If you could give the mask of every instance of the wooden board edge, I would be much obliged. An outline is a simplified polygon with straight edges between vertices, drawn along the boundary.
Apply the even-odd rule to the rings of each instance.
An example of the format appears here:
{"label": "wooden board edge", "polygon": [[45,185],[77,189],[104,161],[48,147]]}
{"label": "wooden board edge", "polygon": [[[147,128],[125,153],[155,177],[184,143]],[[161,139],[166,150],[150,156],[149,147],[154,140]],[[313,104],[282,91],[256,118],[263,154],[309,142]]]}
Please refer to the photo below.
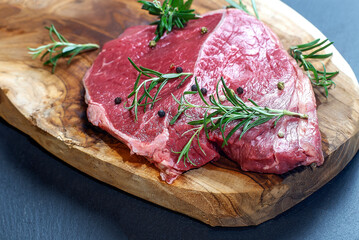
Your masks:
{"label": "wooden board edge", "polygon": [[[10,112],[17,109],[12,104],[7,97],[5,90],[0,90],[0,115],[9,123],[33,138],[37,142],[46,149],[53,153],[56,156],[78,169],[82,169],[68,162],[67,156],[74,151],[80,151],[83,155],[84,163],[88,164],[90,162],[90,167],[95,167],[99,165],[91,161],[95,161],[92,156],[87,155],[83,152],[72,145],[68,145],[45,131],[39,130],[31,120],[32,119],[26,119],[20,112],[13,115],[17,117],[9,116],[6,112]],[[213,226],[248,226],[248,224],[239,223],[239,221],[227,220],[223,221],[218,219],[214,216],[208,217],[210,216],[203,217],[204,212],[197,211],[199,212],[195,212],[184,213],[190,216]],[[111,185],[121,189],[127,189],[125,188],[121,188],[117,183],[113,183],[112,177],[108,179],[101,179],[103,176],[95,176],[88,172],[84,171],[85,173]],[[334,62],[336,58],[340,62],[340,57],[344,60],[345,64],[341,67],[347,68],[348,66],[354,77],[350,79],[357,81],[353,71],[337,50],[334,51],[338,52],[333,59]],[[128,191],[130,193],[145,199],[149,201],[154,202],[149,196],[140,196],[137,191],[143,191],[143,189],[137,189]],[[268,218],[255,221],[251,220],[251,225],[257,225],[265,221],[274,217],[278,214],[268,216]],[[39,140],[41,137],[33,137],[30,133],[29,126],[25,125],[27,124],[34,128],[30,130],[36,132],[36,136],[45,135],[45,140]],[[99,163],[104,165],[105,170],[108,166],[110,169],[109,163],[103,162]],[[166,207],[170,204],[159,203],[155,202],[158,204],[173,210],[171,207]],[[285,209],[286,210],[306,198],[307,196]],[[63,153],[56,153],[55,147],[60,149]],[[278,203],[283,210],[284,208],[283,203]],[[326,183],[326,182],[317,188],[318,189]],[[3,103],[5,104],[3,110],[2,107]],[[189,207],[185,202],[185,207]],[[244,224],[242,225],[233,225],[235,224]],[[52,145],[51,149],[47,148]],[[62,144],[60,148],[58,144]],[[152,185],[156,183],[148,183]],[[213,221],[209,219],[213,217]],[[139,179],[132,181],[139,181]],[[357,82],[354,83],[358,86]],[[313,193],[312,191],[308,196]]]}
{"label": "wooden board edge", "polygon": [[[189,216],[212,226],[223,226],[230,227],[251,226],[258,225],[268,220],[273,218],[297,204],[309,196],[328,182],[342,170],[350,161],[359,148],[359,133],[353,138],[348,140],[342,147],[335,151],[334,158],[343,153],[346,153],[348,144],[352,148],[347,159],[339,168],[335,169],[335,173],[332,178],[325,179],[325,181],[318,181],[319,185],[312,191],[298,199],[294,198],[298,189],[293,189],[284,192],[281,200],[272,205],[264,206],[257,211],[259,217],[247,216],[240,215],[231,217],[205,213],[188,202],[182,201],[180,207],[176,209],[172,208],[173,204],[178,204],[177,194],[174,194],[165,187],[158,187],[158,183],[138,177],[134,178],[131,173],[110,163],[102,161],[82,151],[81,147],[64,142],[43,130],[39,129],[30,119],[25,118],[11,102],[7,97],[5,89],[0,89],[0,116],[11,125],[17,128],[32,138],[48,151],[68,164],[92,177],[126,192],[169,209]],[[261,193],[263,198],[271,196],[276,189],[270,189],[270,191]],[[166,200],[155,198],[156,194],[166,194]],[[240,194],[228,194],[228,198],[239,198]],[[76,161],[70,161],[75,155]],[[97,167],[96,171],[89,170]]]}
{"label": "wooden board edge", "polygon": [[[281,9],[281,13],[287,18],[297,22],[301,22],[301,27],[309,34],[314,38],[328,39],[323,33],[304,17],[299,13],[280,0],[274,0],[272,1],[266,1],[265,4],[271,4],[274,9]],[[336,48],[335,49],[335,44],[328,48],[328,52],[333,52],[333,55],[331,59],[332,62],[344,72],[348,75],[348,77],[352,79],[354,84],[357,88],[359,93],[359,84],[356,76],[354,72],[348,63]]]}
{"label": "wooden board edge", "polygon": [[[212,226],[224,226],[221,220],[214,214],[207,214],[194,206],[190,201],[181,201],[179,204],[178,195],[187,191],[191,195],[196,194],[187,189],[173,188],[170,185],[163,187],[157,185],[162,184],[167,184],[160,181],[152,181],[149,179],[138,176],[134,177],[132,173],[108,162],[103,161],[83,151],[83,147],[64,141],[60,138],[57,138],[46,131],[36,126],[36,121],[26,118],[13,104],[7,96],[8,89],[0,88],[0,115],[5,121],[31,138],[46,150],[72,167],[102,182],[110,185],[119,190],[124,191],[130,194],[176,212],[187,215],[193,218]],[[240,225],[235,226],[247,226],[248,224],[239,219]],[[155,197],[162,194],[167,196],[160,199]],[[177,204],[175,209],[172,205]],[[177,191],[177,195],[172,193]],[[212,193],[203,193],[207,195]],[[93,171],[94,167],[97,170]]]}

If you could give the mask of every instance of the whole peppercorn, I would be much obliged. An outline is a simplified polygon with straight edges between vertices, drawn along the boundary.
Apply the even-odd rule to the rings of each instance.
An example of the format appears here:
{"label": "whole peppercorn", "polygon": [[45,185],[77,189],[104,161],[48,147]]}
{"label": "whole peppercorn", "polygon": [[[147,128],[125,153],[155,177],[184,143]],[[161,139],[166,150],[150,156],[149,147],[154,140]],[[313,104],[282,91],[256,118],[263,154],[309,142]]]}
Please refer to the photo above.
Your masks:
{"label": "whole peppercorn", "polygon": [[152,40],[149,42],[149,47],[152,48],[156,47],[157,44],[156,41]]}
{"label": "whole peppercorn", "polygon": [[242,87],[238,87],[237,90],[238,95],[244,94],[243,93],[244,91]]}
{"label": "whole peppercorn", "polygon": [[219,98],[220,101],[222,102],[226,101],[226,97],[224,95],[220,95]]}
{"label": "whole peppercorn", "polygon": [[114,101],[115,103],[116,104],[120,104],[122,101],[121,97],[116,97]]}
{"label": "whole peppercorn", "polygon": [[278,82],[277,86],[279,90],[283,90],[285,88],[284,83],[285,82]]}
{"label": "whole peppercorn", "polygon": [[163,117],[166,115],[165,111],[161,110],[158,111],[158,116],[162,118]]}
{"label": "whole peppercorn", "polygon": [[182,73],[183,71],[182,67],[176,67],[176,73]]}
{"label": "whole peppercorn", "polygon": [[207,89],[205,88],[201,88],[200,90],[203,95],[206,95],[207,93]]}
{"label": "whole peppercorn", "polygon": [[280,130],[277,134],[277,135],[279,138],[283,138],[284,137],[284,133],[281,131]]}
{"label": "whole peppercorn", "polygon": [[208,31],[209,30],[205,27],[202,27],[201,30],[201,34],[203,35],[207,33]]}
{"label": "whole peppercorn", "polygon": [[191,91],[198,91],[197,86],[195,84],[191,86]]}

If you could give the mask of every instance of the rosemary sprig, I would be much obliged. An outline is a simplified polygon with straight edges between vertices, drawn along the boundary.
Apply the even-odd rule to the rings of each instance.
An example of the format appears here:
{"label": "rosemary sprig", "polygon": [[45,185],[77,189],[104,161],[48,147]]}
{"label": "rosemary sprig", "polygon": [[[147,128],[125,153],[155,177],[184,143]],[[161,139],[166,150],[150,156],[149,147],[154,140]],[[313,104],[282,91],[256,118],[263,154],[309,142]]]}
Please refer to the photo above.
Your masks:
{"label": "rosemary sprig", "polygon": [[[181,86],[187,78],[193,75],[192,73],[170,73],[164,74],[154,70],[146,68],[141,66],[139,68],[129,57],[128,59],[131,64],[139,73],[134,85],[134,89],[128,96],[128,98],[134,96],[134,98],[131,105],[125,108],[129,110],[134,109],[135,117],[135,121],[139,120],[137,115],[139,106],[144,106],[144,112],[146,112],[147,106],[151,104],[150,108],[152,109],[154,105],[159,99],[157,98],[160,92],[163,88],[168,82],[170,80],[177,79],[183,76],[184,77],[179,84],[177,88]],[[158,86],[156,93],[152,96],[149,92],[156,87]],[[139,83],[142,76],[145,76],[149,78],[141,83]],[[139,98],[139,92],[143,88],[144,92]]]}
{"label": "rosemary sprig", "polygon": [[[337,75],[340,71],[331,72],[327,72],[324,64],[322,62],[323,70],[321,71],[317,70],[313,65],[308,59],[325,59],[331,57],[333,53],[323,54],[317,54],[321,51],[327,48],[333,44],[333,42],[327,43],[328,39],[321,41],[317,39],[313,41],[308,43],[290,47],[290,54],[300,65],[298,66],[302,67],[306,72],[313,85],[323,87],[325,91],[325,96],[328,97],[328,88],[336,84],[332,80],[333,77]],[[308,54],[303,53],[310,50],[314,50]]]}
{"label": "rosemary sprig", "polygon": [[186,162],[189,162],[191,165],[196,166],[196,164],[192,162],[189,156],[189,152],[191,148],[192,143],[195,137],[196,139],[197,137],[197,142],[199,147],[204,154],[205,156],[205,153],[201,147],[199,137],[200,132],[201,132],[204,127],[203,125],[196,128],[193,128],[183,133],[182,136],[190,132],[194,131],[194,133],[191,137],[189,141],[187,143],[183,148],[181,152],[179,152],[171,151],[174,153],[179,154],[179,156],[176,164],[178,164],[181,160],[183,157],[184,164],[186,167]]}
{"label": "rosemary sprig", "polygon": [[183,28],[188,21],[192,19],[196,19],[199,17],[192,12],[196,11],[194,9],[190,9],[192,4],[193,0],[189,0],[185,2],[182,0],[165,0],[162,5],[158,0],[154,0],[153,2],[139,0],[138,2],[143,4],[142,9],[149,11],[149,14],[158,16],[159,20],[150,24],[157,25],[156,32],[155,31],[156,36],[154,39],[155,42],[158,42],[160,38],[164,35],[165,32],[170,33],[175,25],[178,28]]}
{"label": "rosemary sprig", "polygon": [[[247,8],[245,4],[243,4],[242,0],[239,0],[239,3],[238,3],[233,0],[226,0],[230,5],[226,7],[229,8],[236,8],[241,10],[249,14],[250,14],[250,13]],[[251,0],[253,10],[255,14],[257,19],[259,19],[259,17],[256,5],[255,0]]]}
{"label": "rosemary sprig", "polygon": [[[221,78],[221,81],[218,81],[216,89],[216,98],[213,94],[209,96],[209,103],[204,97],[201,91],[195,92],[184,92],[184,93],[179,101],[173,94],[172,96],[178,104],[178,113],[173,118],[170,124],[174,124],[180,115],[185,114],[187,110],[194,108],[204,109],[204,116],[200,119],[188,122],[188,124],[196,127],[185,132],[184,135],[194,130],[194,133],[185,146],[180,152],[174,152],[180,154],[177,161],[177,165],[183,157],[183,161],[194,165],[189,156],[189,152],[193,141],[197,136],[198,145],[203,153],[205,154],[200,145],[199,136],[200,133],[203,129],[208,139],[209,137],[209,131],[213,131],[219,129],[222,135],[223,139],[222,147],[228,144],[228,141],[234,133],[242,128],[239,140],[243,137],[243,135],[251,129],[266,122],[274,118],[274,128],[278,121],[284,116],[289,116],[298,117],[303,119],[307,119],[308,115],[293,112],[285,110],[271,109],[267,107],[261,107],[252,100],[248,99],[251,105],[246,104],[238,95],[234,94],[232,90],[228,88],[223,78]],[[185,96],[191,94],[196,94],[198,93],[204,105],[198,105],[190,103]],[[231,105],[223,105],[220,99],[219,92],[219,83],[222,82],[222,91],[227,101]],[[235,125],[227,135],[225,134],[227,126],[232,122],[235,122]],[[196,78],[194,79],[198,89],[201,89]]]}
{"label": "rosemary sprig", "polygon": [[[65,37],[62,36],[56,29],[54,25],[51,25],[51,27],[45,27],[49,32],[50,39],[52,40],[52,43],[34,48],[28,48],[29,52],[32,56],[33,59],[37,58],[42,52],[43,54],[40,59],[42,60],[48,54],[48,60],[42,65],[52,65],[52,73],[54,73],[57,63],[60,58],[70,57],[66,63],[70,64],[73,58],[81,52],[86,50],[95,49],[99,48],[99,45],[91,43],[85,44],[76,44],[68,42]],[[55,36],[57,39],[56,41]]]}

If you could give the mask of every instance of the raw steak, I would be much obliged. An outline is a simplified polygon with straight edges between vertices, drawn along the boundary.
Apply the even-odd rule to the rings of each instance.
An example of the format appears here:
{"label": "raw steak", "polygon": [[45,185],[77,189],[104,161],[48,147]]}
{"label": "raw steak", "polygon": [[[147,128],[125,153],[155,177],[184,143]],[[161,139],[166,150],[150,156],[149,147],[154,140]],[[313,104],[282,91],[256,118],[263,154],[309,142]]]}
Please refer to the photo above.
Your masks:
{"label": "raw steak", "polygon": [[[162,179],[170,183],[184,171],[202,166],[208,162],[219,158],[218,150],[223,140],[218,132],[211,133],[209,141],[201,132],[199,139],[204,155],[197,145],[197,141],[193,141],[189,156],[194,165],[182,160],[177,163],[178,155],[173,151],[181,151],[193,133],[183,134],[191,128],[186,122],[203,116],[203,111],[192,109],[187,112],[192,118],[181,116],[173,126],[168,124],[177,111],[177,105],[170,94],[172,94],[179,99],[184,91],[188,91],[194,83],[194,78],[188,80],[178,89],[180,79],[172,80],[163,88],[153,109],[145,112],[139,107],[137,123],[132,112],[124,108],[128,94],[132,92],[137,73],[126,58],[130,57],[136,64],[164,73],[175,72],[169,67],[173,64],[182,67],[185,72],[192,72],[198,78],[199,84],[207,89],[207,96],[214,93],[219,78],[223,76],[228,86],[234,89],[240,86],[244,89],[243,99],[251,98],[261,105],[273,108],[284,109],[308,114],[310,119],[306,120],[290,117],[285,117],[280,120],[276,128],[272,127],[272,121],[250,130],[238,141],[239,132],[230,139],[230,144],[222,148],[228,157],[238,162],[244,170],[275,173],[283,173],[301,165],[307,165],[315,162],[319,165],[323,163],[320,135],[317,121],[315,100],[309,79],[304,75],[295,62],[282,47],[279,41],[272,31],[261,22],[239,10],[231,9],[212,12],[199,19],[189,22],[186,28],[177,30],[163,37],[154,49],[148,48],[148,42],[154,38],[155,26],[138,26],[127,29],[119,38],[105,44],[102,51],[83,79],[86,92],[85,98],[88,104],[88,118],[95,125],[101,127],[126,144],[132,152],[144,156],[159,169]],[[202,103],[198,95],[192,95],[187,98],[192,103]],[[285,83],[285,90],[279,91],[277,87],[278,80]],[[156,113],[160,110],[164,110],[166,114],[162,119]],[[119,96],[124,101],[120,104],[115,104],[114,99]],[[208,30],[208,34],[201,34],[201,29],[204,25]],[[280,139],[277,135],[278,131],[285,133],[285,137]]]}

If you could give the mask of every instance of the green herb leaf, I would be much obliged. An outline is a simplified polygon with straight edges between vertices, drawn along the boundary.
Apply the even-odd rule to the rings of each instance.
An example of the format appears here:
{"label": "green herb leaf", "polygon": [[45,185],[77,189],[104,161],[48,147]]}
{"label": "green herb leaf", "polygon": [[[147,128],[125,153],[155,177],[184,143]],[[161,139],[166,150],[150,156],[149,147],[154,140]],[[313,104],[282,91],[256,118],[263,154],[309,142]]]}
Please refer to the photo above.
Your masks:
{"label": "green herb leaf", "polygon": [[200,18],[196,14],[192,13],[195,11],[192,9],[190,9],[193,0],[189,0],[185,2],[185,4],[183,0],[165,0],[162,5],[158,0],[155,0],[152,2],[140,0],[138,2],[143,4],[142,9],[149,11],[149,14],[158,16],[159,20],[150,24],[153,25],[157,25],[154,41],[158,42],[160,39],[166,32],[169,33],[172,31],[174,26],[180,28],[184,28],[184,25],[190,20]]}
{"label": "green herb leaf", "polygon": [[54,73],[59,59],[69,57],[68,64],[70,64],[73,58],[80,53],[87,50],[95,49],[99,48],[99,45],[91,43],[85,44],[79,44],[69,43],[56,29],[53,24],[51,27],[45,27],[45,29],[49,30],[49,34],[50,38],[53,43],[52,43],[34,48],[28,48],[29,52],[32,56],[33,59],[37,58],[38,56],[42,54],[40,60],[43,60],[48,55],[48,60],[44,62],[44,65],[52,65],[52,73]]}
{"label": "green herb leaf", "polygon": [[[226,0],[230,5],[226,7],[229,8],[236,8],[245,12],[249,14],[250,14],[250,13],[247,8],[245,4],[243,4],[242,0],[239,0],[239,3],[238,3],[233,0]],[[255,0],[251,0],[253,10],[257,19],[259,19],[259,17],[256,5]]]}
{"label": "green herb leaf", "polygon": [[[203,109],[205,110],[203,118],[202,118],[188,122],[189,125],[195,126],[195,127],[185,132],[184,134],[194,131],[194,133],[185,146],[180,152],[176,152],[179,154],[178,162],[182,159],[191,163],[189,156],[190,147],[194,138],[195,137],[199,138],[200,132],[204,129],[207,138],[209,138],[208,132],[219,129],[222,135],[223,141],[223,146],[227,145],[230,138],[236,131],[240,131],[242,129],[239,137],[239,141],[247,131],[257,126],[265,123],[275,118],[274,127],[281,117],[286,116],[298,117],[305,119],[309,117],[305,114],[303,114],[292,112],[285,110],[272,109],[260,106],[252,100],[248,100],[252,105],[246,104],[238,95],[234,94],[232,90],[228,88],[223,78],[216,85],[216,99],[214,95],[209,95],[210,104],[206,100],[200,91],[196,92],[188,92],[183,94],[180,100],[177,99],[172,95],[175,100],[179,105],[178,112],[172,120],[170,124],[174,124],[181,114],[185,113],[188,109],[195,108]],[[185,95],[198,93],[204,105],[198,105],[190,103],[185,97]],[[232,105],[223,105],[219,98],[219,83],[222,83],[222,89],[227,101]],[[229,124],[235,122],[234,126],[229,133],[226,134],[226,129]],[[200,89],[197,79],[195,78],[197,89]]]}
{"label": "green herb leaf", "polygon": [[[317,39],[311,42],[290,47],[289,54],[300,64],[299,66],[303,68],[306,72],[309,79],[314,86],[323,87],[324,89],[325,96],[328,97],[328,88],[335,84],[332,78],[336,76],[340,71],[331,72],[327,72],[324,64],[322,62],[323,71],[317,70],[314,66],[308,59],[325,59],[331,57],[333,53],[323,54],[318,54],[319,52],[324,50],[333,44],[333,42],[325,43],[328,42],[328,39],[321,41]],[[314,50],[310,53],[305,55],[305,52],[309,51]]]}
{"label": "green herb leaf", "polygon": [[[134,85],[134,90],[128,95],[128,99],[134,96],[134,98],[130,106],[125,106],[125,108],[129,110],[134,109],[135,117],[135,121],[139,120],[138,119],[138,107],[142,105],[145,113],[149,104],[152,110],[155,103],[159,100],[158,97],[160,92],[168,82],[170,80],[181,79],[181,85],[188,77],[194,75],[191,73],[170,73],[164,74],[154,70],[140,66],[139,68],[129,57],[128,59],[135,70],[139,72]],[[150,91],[156,87],[157,85],[158,87],[154,96],[151,95]],[[140,81],[142,74],[150,79],[144,80],[141,84]],[[143,89],[143,94],[139,96],[140,89]],[[182,80],[181,77],[185,77]],[[147,101],[150,99],[150,102]]]}

